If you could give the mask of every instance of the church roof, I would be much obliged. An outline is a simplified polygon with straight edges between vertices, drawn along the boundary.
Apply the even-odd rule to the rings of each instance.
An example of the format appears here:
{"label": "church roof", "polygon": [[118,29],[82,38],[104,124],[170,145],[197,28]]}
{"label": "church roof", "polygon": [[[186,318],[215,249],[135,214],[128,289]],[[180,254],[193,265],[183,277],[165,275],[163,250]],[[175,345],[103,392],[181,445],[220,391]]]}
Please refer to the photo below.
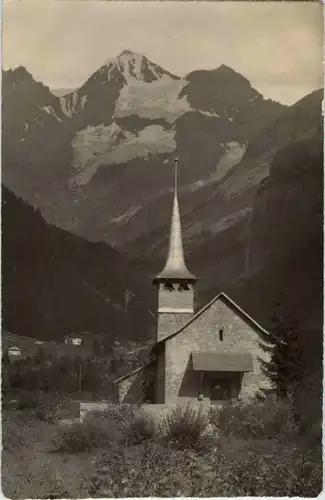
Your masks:
{"label": "church roof", "polygon": [[116,379],[115,379],[114,383],[116,383],[116,384],[140,372],[153,366],[156,364],[155,360],[149,360],[147,363],[135,369],[130,372],[128,372],[125,374]]}
{"label": "church roof", "polygon": [[196,281],[197,277],[192,274],[187,268],[185,262],[182,238],[181,224],[177,188],[177,169],[178,161],[176,158],[175,163],[175,180],[174,197],[169,239],[169,246],[167,260],[166,264],[162,272],[157,275],[154,281],[165,280],[181,280]]}
{"label": "church roof", "polygon": [[143,370],[147,365],[146,365],[139,367],[136,369],[130,372],[129,372],[118,378],[113,382],[117,383],[120,382],[125,379],[129,378],[130,376],[134,375],[139,372]]}
{"label": "church roof", "polygon": [[174,337],[180,333],[188,326],[195,321],[200,316],[210,307],[218,300],[220,299],[227,303],[231,307],[236,310],[236,312],[244,318],[244,320],[251,324],[251,326],[257,330],[265,335],[269,335],[269,332],[266,330],[236,303],[226,294],[224,292],[220,292],[208,303],[191,318],[187,323],[170,335],[162,339],[153,346],[151,353],[155,353],[165,342]]}

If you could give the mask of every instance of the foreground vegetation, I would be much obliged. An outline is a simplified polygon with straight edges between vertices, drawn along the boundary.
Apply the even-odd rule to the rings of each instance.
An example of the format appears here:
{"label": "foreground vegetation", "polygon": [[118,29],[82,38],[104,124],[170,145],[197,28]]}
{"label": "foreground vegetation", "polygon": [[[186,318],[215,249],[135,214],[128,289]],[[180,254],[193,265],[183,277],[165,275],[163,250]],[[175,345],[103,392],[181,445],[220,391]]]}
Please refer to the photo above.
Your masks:
{"label": "foreground vegetation", "polygon": [[45,405],[41,414],[31,407],[14,411],[3,410],[3,493],[9,498],[56,498],[172,496],[317,496],[322,488],[322,457],[320,424],[302,431],[289,402],[266,401],[247,405],[228,406],[208,413],[190,407],[176,408],[168,415],[161,419],[155,418],[141,407],[115,406],[104,412],[88,414],[85,421],[59,425],[60,412],[58,403],[55,410]]}

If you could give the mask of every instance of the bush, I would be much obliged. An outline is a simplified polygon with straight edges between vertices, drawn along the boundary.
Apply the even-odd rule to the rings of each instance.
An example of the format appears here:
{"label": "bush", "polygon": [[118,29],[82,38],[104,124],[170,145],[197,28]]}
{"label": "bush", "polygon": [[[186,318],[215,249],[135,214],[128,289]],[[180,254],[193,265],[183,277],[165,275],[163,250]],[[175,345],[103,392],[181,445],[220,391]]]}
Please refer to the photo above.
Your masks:
{"label": "bush", "polygon": [[142,410],[139,410],[137,406],[125,405],[114,405],[103,411],[94,411],[87,414],[86,413],[85,422],[90,422],[95,426],[108,429],[115,434],[115,441],[121,441],[127,446],[139,444],[145,441],[155,439],[157,435],[157,427],[153,418]]}
{"label": "bush", "polygon": [[4,410],[2,413],[2,442],[4,450],[11,452],[23,448],[33,448],[36,439],[41,435],[48,433],[48,429],[52,427],[47,423],[41,423],[33,410],[20,410],[10,411]]}
{"label": "bush", "polygon": [[215,422],[219,427],[220,433],[229,437],[233,436],[248,439],[273,439],[278,442],[287,442],[297,439],[299,431],[298,425],[295,421],[293,412],[290,403],[285,401],[281,402],[268,400],[262,403],[230,405],[223,407],[215,415]]}
{"label": "bush", "polygon": [[187,405],[185,409],[181,406],[177,406],[172,412],[162,419],[159,429],[162,441],[170,445],[182,448],[186,448],[190,447],[195,448],[201,448],[205,442],[205,434],[207,430],[209,422],[208,416],[201,408],[197,409]]}
{"label": "bush", "polygon": [[11,452],[15,452],[24,445],[26,441],[25,438],[22,427],[21,422],[8,420],[2,420],[2,445],[4,450]]}
{"label": "bush", "polygon": [[53,437],[52,441],[53,445],[53,451],[56,452],[78,453],[88,451],[97,448],[103,448],[119,441],[120,437],[116,427],[112,421],[101,422],[101,425],[94,420],[89,420],[82,423],[76,423],[62,426]]}
{"label": "bush", "polygon": [[58,417],[58,413],[60,408],[63,403],[64,399],[61,395],[57,393],[54,395],[45,393],[41,391],[27,391],[19,395],[17,399],[16,410],[28,410],[33,416],[41,421],[45,422],[52,422],[56,421]]}
{"label": "bush", "polygon": [[88,412],[85,417],[85,423],[90,421],[98,425],[112,425],[116,431],[122,436],[126,435],[130,426],[130,424],[133,420],[138,411],[139,406],[133,405],[113,405],[113,404],[104,410],[92,411]]}
{"label": "bush", "polygon": [[158,436],[158,429],[155,421],[152,416],[147,414],[142,411],[138,411],[129,422],[125,435],[125,441],[127,445],[135,445],[140,444],[146,441],[154,441]]}

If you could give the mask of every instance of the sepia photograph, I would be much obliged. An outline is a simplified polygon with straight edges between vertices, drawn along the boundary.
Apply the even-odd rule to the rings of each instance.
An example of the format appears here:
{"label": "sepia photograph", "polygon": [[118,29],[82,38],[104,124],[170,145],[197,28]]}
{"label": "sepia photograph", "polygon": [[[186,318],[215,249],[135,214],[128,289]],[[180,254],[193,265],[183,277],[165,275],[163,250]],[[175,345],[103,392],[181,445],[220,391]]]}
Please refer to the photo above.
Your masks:
{"label": "sepia photograph", "polygon": [[323,370],[323,211],[324,11],[322,2],[208,1],[2,0],[1,214],[2,304],[1,366],[2,494],[9,499],[51,499],[175,497],[317,497],[323,490],[322,436]]}

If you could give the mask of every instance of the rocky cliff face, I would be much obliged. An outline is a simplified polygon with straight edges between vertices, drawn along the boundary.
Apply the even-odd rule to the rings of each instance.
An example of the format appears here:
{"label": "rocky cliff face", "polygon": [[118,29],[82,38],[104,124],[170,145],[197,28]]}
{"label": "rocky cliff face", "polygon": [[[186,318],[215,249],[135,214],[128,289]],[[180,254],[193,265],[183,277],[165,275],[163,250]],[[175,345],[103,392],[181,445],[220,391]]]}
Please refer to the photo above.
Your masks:
{"label": "rocky cliff face", "polygon": [[319,127],[318,133],[312,138],[292,143],[278,153],[272,164],[269,177],[262,183],[255,200],[251,226],[248,252],[249,256],[246,271],[246,276],[238,288],[238,296],[260,317],[266,317],[266,311],[271,311],[275,301],[282,295],[287,314],[300,323],[302,328],[322,331],[322,281],[323,267],[322,263],[323,245],[323,172],[322,127]]}
{"label": "rocky cliff face", "polygon": [[210,299],[218,291],[228,292],[252,314],[262,322],[267,324],[271,309],[281,293],[286,295],[291,315],[305,324],[321,324],[322,281],[322,214],[323,176],[321,103],[323,92],[318,91],[305,98],[289,109],[257,140],[249,145],[242,161],[230,172],[229,177],[235,186],[235,177],[247,172],[245,165],[250,163],[250,171],[263,173],[260,185],[228,200],[228,213],[232,202],[237,214],[242,213],[242,217],[234,218],[228,226],[220,227],[215,235],[211,234],[208,242],[202,244],[189,256],[192,270],[199,275],[198,287],[200,303]]}
{"label": "rocky cliff face", "polygon": [[249,256],[247,274],[253,274],[264,267],[267,262],[282,255],[293,253],[300,244],[302,238],[308,240],[314,233],[320,229],[322,222],[322,150],[321,133],[314,138],[290,144],[276,156],[270,170],[270,175],[262,182],[254,203],[250,242],[248,250]]}

